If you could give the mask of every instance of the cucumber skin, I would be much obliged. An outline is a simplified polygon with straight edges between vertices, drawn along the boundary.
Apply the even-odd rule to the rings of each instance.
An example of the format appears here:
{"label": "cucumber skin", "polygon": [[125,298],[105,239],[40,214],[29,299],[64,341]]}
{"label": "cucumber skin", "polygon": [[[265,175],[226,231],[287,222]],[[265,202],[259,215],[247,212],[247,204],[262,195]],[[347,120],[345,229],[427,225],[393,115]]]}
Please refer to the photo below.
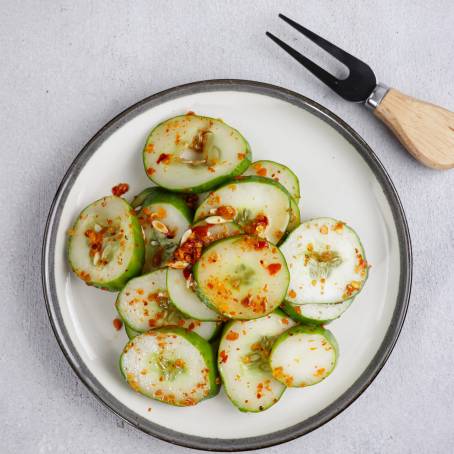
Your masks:
{"label": "cucumber skin", "polygon": [[[302,325],[302,324],[293,327],[281,334],[277,339],[273,345],[271,350],[270,357],[271,358],[275,349],[279,345],[289,337],[298,334],[318,334],[323,336],[326,338],[333,348],[335,353],[335,359],[334,364],[331,370],[328,375],[323,379],[325,379],[334,371],[337,365],[339,354],[339,347],[336,339],[330,331],[319,326],[309,325]],[[271,368],[271,362],[270,365]]]}
{"label": "cucumber skin", "polygon": [[291,197],[290,205],[292,213],[294,213],[298,216],[295,217],[297,218],[295,223],[294,221],[294,225],[290,226],[290,222],[289,221],[289,226],[287,228],[287,232],[285,233],[289,234],[298,227],[301,223],[301,211],[299,207],[298,202],[295,198]]}
{"label": "cucumber skin", "polygon": [[[137,331],[132,328],[122,319],[126,334],[130,340],[131,340],[137,336],[145,333],[139,332]],[[221,331],[222,323],[219,323],[214,331],[212,335],[209,339],[203,339],[208,341],[213,346],[215,342],[219,339],[219,336],[218,336]],[[194,334],[198,334],[196,333],[194,332]]]}
{"label": "cucumber skin", "polygon": [[260,160],[253,162],[251,165],[258,163],[265,163],[273,165],[282,169],[286,171],[291,174],[294,178],[296,182],[296,189],[295,194],[289,194],[295,199],[296,203],[301,197],[299,180],[297,176],[289,167],[277,162],[270,160]]}
{"label": "cucumber skin", "polygon": [[[196,278],[198,267],[199,262],[196,262],[193,267],[193,275],[195,280],[197,284],[196,289],[196,293],[200,300],[208,306],[211,310],[218,312],[217,308],[211,304],[208,298],[204,294],[200,288],[197,277]],[[207,252],[211,248],[221,242],[234,238],[244,236],[241,234],[230,237],[221,239],[214,242],[207,246],[203,251],[203,253]],[[287,293],[290,280],[290,272],[287,265],[285,258],[281,252],[280,254],[283,259],[283,264],[288,276],[288,283],[284,295],[288,294]],[[237,319],[227,316],[229,315],[220,314],[224,317],[230,320],[237,321],[245,320],[245,321],[253,319]],[[260,318],[268,315],[274,312],[279,308],[275,308],[274,310],[268,313],[255,318]],[[280,253],[280,248],[277,248],[279,251]],[[268,241],[271,245],[272,243]]]}
{"label": "cucumber skin", "polygon": [[[157,185],[172,192],[181,193],[202,193],[210,190],[215,187],[220,186],[225,182],[226,182],[233,177],[240,175],[249,167],[252,161],[252,153],[251,148],[248,142],[238,130],[228,125],[226,125],[236,132],[243,140],[246,147],[246,156],[229,175],[223,175],[198,186],[180,189],[175,189],[165,188],[153,179],[147,172],[146,155],[147,155],[146,148],[151,136],[156,128],[167,122],[167,121],[187,116],[185,115],[180,115],[165,120],[154,127],[148,136],[142,151],[144,168],[147,177]],[[218,121],[223,121],[210,117],[198,115],[198,117]]]}
{"label": "cucumber skin", "polygon": [[[266,410],[278,402],[273,402],[269,405],[265,407],[261,410],[252,410],[242,407],[235,401],[231,397],[227,389],[227,386],[224,385],[224,391],[231,402],[238,410],[244,413],[260,413]],[[230,331],[232,325],[237,322],[242,320],[231,320],[225,324],[222,333],[219,340],[218,349],[218,354],[217,361],[219,365],[219,346],[227,332]],[[276,309],[272,312],[284,318],[287,316],[281,309]],[[223,384],[224,384],[222,373],[222,368],[219,368],[219,375]],[[286,389],[286,387],[284,387],[281,394],[277,397],[277,401],[279,401]]]}
{"label": "cucumber skin", "polygon": [[[215,396],[219,393],[220,388],[220,384],[218,384],[218,370],[214,352],[211,344],[196,333],[190,332],[183,328],[175,327],[163,327],[152,330],[154,332],[171,333],[181,336],[191,343],[201,354],[209,371],[208,376],[210,389],[209,394],[197,403]],[[127,379],[122,366],[122,361],[124,353],[124,349],[135,339],[132,339],[127,343],[122,352],[119,359],[119,366],[121,375],[127,383]],[[161,400],[152,397],[146,394],[138,392],[148,398],[162,402]],[[170,404],[166,402],[169,405],[180,407],[185,407],[184,405]],[[141,335],[145,335],[148,333],[141,333]]]}
{"label": "cucumber skin", "polygon": [[146,197],[142,205],[142,209],[151,205],[158,204],[169,204],[173,206],[184,216],[187,221],[191,224],[193,219],[193,213],[184,200],[178,194],[170,192],[161,188],[155,187],[157,188],[150,188],[150,194]]}
{"label": "cucumber skin", "polygon": [[[127,269],[122,275],[115,279],[106,283],[101,283],[94,281],[84,282],[88,285],[105,290],[116,292],[121,290],[131,278],[135,277],[140,274],[144,263],[145,253],[144,241],[141,226],[132,208],[124,198],[120,199],[126,204],[129,209],[130,219],[134,241],[134,250]],[[67,253],[68,261],[73,272],[78,275],[74,266],[69,258],[69,251],[71,246],[72,238],[69,237],[67,245]],[[103,198],[92,203],[82,210],[81,214],[91,205],[103,199]],[[72,225],[75,226],[78,220]],[[117,196],[108,196],[112,198]]]}
{"label": "cucumber skin", "polygon": [[[345,312],[341,313],[338,317],[330,319],[324,320],[319,320],[306,317],[297,312],[294,308],[292,303],[284,300],[280,306],[283,311],[291,318],[295,321],[299,323],[313,325],[324,325],[336,320],[342,316]],[[324,303],[327,304],[336,304],[334,303]],[[345,311],[349,309],[347,308]],[[319,304],[322,305],[323,303]]]}
{"label": "cucumber skin", "polygon": [[131,203],[131,206],[135,209],[142,206],[147,198],[157,191],[161,189],[160,188],[156,186],[152,186],[154,187],[150,187],[143,189],[140,193],[135,196]]}
{"label": "cucumber skin", "polygon": [[[330,303],[314,303],[310,301],[304,302],[304,304],[333,304],[343,302],[349,299],[355,298],[363,289],[368,279],[369,275],[369,265],[366,269],[366,275],[363,280],[360,290],[353,295],[341,301],[337,301]],[[363,257],[368,264],[367,260],[362,242],[359,236],[354,229],[349,226],[348,224],[344,223],[345,227],[349,229],[354,235],[357,238],[361,251]],[[297,228],[291,232],[286,236],[284,240],[280,242],[279,247],[282,247],[286,241],[288,241],[292,235],[296,233]],[[312,218],[303,222],[301,225],[307,222],[311,222],[316,219],[321,219],[319,218]],[[323,219],[330,219],[338,222],[338,219],[327,217]]]}
{"label": "cucumber skin", "polygon": [[143,334],[139,332],[134,330],[125,323],[123,319],[122,319],[126,334],[130,340],[131,340],[138,335]]}
{"label": "cucumber skin", "polygon": [[[232,184],[255,183],[259,183],[272,185],[277,187],[283,191],[287,196],[289,200],[288,202],[289,204],[288,209],[290,209],[290,200],[291,196],[284,186],[278,182],[269,178],[257,176],[242,176],[237,179],[229,179],[224,183],[218,186],[213,192],[217,191],[223,188]],[[199,215],[199,211],[204,202],[195,210],[194,219],[194,223],[205,219]],[[232,221],[235,222],[235,220]]]}

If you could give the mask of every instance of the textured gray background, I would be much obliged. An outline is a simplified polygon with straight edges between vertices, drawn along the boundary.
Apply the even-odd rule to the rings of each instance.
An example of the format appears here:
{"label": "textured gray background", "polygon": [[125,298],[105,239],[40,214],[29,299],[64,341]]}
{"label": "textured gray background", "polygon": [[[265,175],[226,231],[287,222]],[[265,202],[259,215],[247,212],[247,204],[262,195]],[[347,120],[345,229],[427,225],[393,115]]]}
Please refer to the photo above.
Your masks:
{"label": "textured gray background", "polygon": [[[327,106],[351,124],[377,152],[396,184],[408,216],[414,247],[414,280],[412,301],[402,335],[388,363],[370,388],[346,411],[323,427],[305,437],[266,452],[381,453],[418,453],[454,451],[454,295],[454,171],[442,172],[427,170],[407,156],[387,131],[359,106],[342,102],[264,38],[266,27],[292,42],[298,36],[277,20],[277,12],[287,13],[369,62],[376,70],[378,78],[413,95],[425,98],[454,110],[454,1],[341,1],[337,0],[265,1],[78,1],[0,1],[0,148],[1,152],[0,295],[0,453],[25,453],[177,453],[190,451],[161,442],[125,425],[92,397],[68,366],[52,334],[44,308],[40,282],[40,246],[47,212],[60,179],[80,148],[107,121],[134,102],[165,88],[196,80],[214,78],[243,78],[271,82],[300,92]],[[297,45],[313,56],[319,53],[300,37]],[[330,59],[322,58],[329,68],[334,68]]]}

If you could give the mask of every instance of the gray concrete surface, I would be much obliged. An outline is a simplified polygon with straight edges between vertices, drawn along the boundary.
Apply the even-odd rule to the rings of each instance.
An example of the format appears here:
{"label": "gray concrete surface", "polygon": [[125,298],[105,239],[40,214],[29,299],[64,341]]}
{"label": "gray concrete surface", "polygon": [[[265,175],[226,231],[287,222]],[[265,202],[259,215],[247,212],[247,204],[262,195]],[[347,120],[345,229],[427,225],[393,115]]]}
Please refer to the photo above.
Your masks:
{"label": "gray concrete surface", "polygon": [[[40,281],[40,247],[46,215],[60,179],[80,148],[103,124],[125,108],[148,95],[169,87],[194,80],[226,77],[252,79],[274,83],[300,92],[327,106],[350,123],[377,152],[393,178],[406,209],[413,240],[415,264],[413,294],[405,327],[389,362],[369,389],[348,409],[325,426],[299,440],[266,451],[270,453],[445,453],[454,451],[454,171],[440,172],[426,169],[407,156],[389,133],[359,106],[344,103],[265,40],[264,31],[268,28],[292,42],[297,36],[276,19],[281,11],[308,25],[370,63],[379,79],[408,93],[454,109],[454,4],[451,0],[313,1],[149,1],[0,1],[0,307],[0,453],[173,453],[190,451],[158,441],[124,424],[94,399],[68,366],[53,336],[45,313]],[[300,37],[299,45],[311,56],[319,53]],[[332,69],[332,62],[326,58],[322,60]]]}

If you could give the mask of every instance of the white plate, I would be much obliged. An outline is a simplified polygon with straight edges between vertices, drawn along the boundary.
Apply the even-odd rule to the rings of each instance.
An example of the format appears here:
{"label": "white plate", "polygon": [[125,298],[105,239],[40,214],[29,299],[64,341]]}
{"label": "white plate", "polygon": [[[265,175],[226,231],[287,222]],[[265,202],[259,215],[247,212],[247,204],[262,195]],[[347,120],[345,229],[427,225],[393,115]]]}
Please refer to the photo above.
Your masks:
{"label": "white plate", "polygon": [[[146,432],[171,442],[195,448],[215,450],[252,449],[276,444],[307,433],[337,415],[368,386],[385,362],[399,334],[407,309],[411,280],[411,246],[404,214],[397,195],[389,178],[375,155],[355,132],[333,114],[306,98],[278,87],[252,82],[226,80],[202,82],[175,88],[151,97],[130,108],[104,127],[83,149],[65,176],[53,203],[49,217],[43,251],[43,277],[47,307],[56,336],[71,365],[93,393],[120,416]],[[128,337],[113,328],[115,294],[87,287],[69,271],[65,254],[66,232],[80,211],[92,201],[110,193],[111,187],[120,182],[130,183],[129,197],[150,185],[143,168],[141,152],[148,133],[152,127],[166,118],[184,113],[191,110],[207,116],[220,117],[240,131],[250,143],[254,160],[271,158],[288,166],[299,176],[302,193],[302,218],[328,216],[344,220],[358,232],[372,268],[364,289],[349,310],[330,326],[340,345],[340,357],[336,370],[323,383],[303,389],[288,389],[276,405],[261,414],[242,414],[229,402],[222,390],[218,396],[191,408],[178,408],[152,401],[132,391],[119,374],[118,357]]]}

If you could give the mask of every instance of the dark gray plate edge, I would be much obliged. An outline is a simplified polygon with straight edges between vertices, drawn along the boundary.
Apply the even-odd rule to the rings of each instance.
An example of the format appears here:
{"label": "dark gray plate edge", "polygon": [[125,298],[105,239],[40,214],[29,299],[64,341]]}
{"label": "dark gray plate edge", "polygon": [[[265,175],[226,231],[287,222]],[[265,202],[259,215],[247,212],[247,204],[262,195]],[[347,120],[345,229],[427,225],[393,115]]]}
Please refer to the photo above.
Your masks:
{"label": "dark gray plate edge", "polygon": [[[329,421],[346,408],[364,392],[385,364],[398,338],[403,325],[409,302],[412,276],[412,252],[409,230],[402,205],[391,179],[378,158],[362,138],[346,123],[327,109],[315,102],[299,94],[283,88],[264,83],[244,80],[223,79],[196,82],[169,89],[151,96],[125,110],[104,126],[84,147],[76,157],[63,178],[51,206],[44,233],[42,256],[42,282],[47,313],[58,343],[69,363],[77,375],[98,400],[127,422],[148,434],[174,444],[196,449],[214,451],[240,451],[264,448],[289,441],[304,435]],[[106,138],[129,120],[142,112],[162,103],[183,96],[203,92],[222,91],[226,90],[259,93],[287,101],[317,116],[332,126],[353,145],[371,169],[379,182],[391,208],[399,241],[401,271],[396,305],[391,321],[381,345],[373,359],[355,383],[334,402],[320,412],[300,423],[282,430],[261,436],[236,439],[222,439],[193,436],[177,432],[146,420],[130,410],[109,393],[87,368],[78,354],[64,325],[57,301],[54,270],[55,239],[63,205],[75,180],[87,161]]]}

